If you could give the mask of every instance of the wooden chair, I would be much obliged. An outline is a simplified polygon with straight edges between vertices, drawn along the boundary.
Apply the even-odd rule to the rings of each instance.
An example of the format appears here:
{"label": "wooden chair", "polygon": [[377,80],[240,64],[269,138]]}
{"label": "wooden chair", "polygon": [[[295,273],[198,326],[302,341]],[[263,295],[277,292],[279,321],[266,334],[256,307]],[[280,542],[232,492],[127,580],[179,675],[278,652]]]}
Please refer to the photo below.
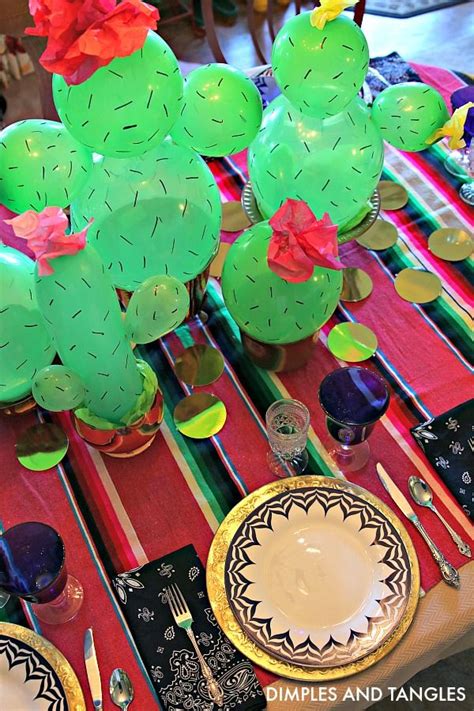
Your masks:
{"label": "wooden chair", "polygon": [[[212,0],[202,0],[202,7],[206,36],[210,47],[216,61],[226,63],[227,61],[220,45],[216,30],[213,11]],[[251,38],[259,61],[263,64],[267,64],[268,60],[262,50],[258,36],[255,12],[253,6],[253,0],[246,0],[248,25]],[[271,40],[273,44],[276,34],[274,24],[274,0],[268,0],[266,19]],[[365,9],[365,0],[359,0],[354,11],[354,21],[361,27]],[[295,11],[297,15],[301,12],[301,0],[295,0]]]}

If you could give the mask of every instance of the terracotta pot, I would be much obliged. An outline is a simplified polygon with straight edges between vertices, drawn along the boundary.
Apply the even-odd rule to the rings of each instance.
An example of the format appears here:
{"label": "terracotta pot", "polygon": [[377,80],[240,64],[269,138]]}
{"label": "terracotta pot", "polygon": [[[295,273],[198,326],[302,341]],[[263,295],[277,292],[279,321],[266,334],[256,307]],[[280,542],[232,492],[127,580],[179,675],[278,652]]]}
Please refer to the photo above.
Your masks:
{"label": "terracotta pot", "polygon": [[264,369],[276,372],[286,372],[298,369],[303,366],[308,362],[314,351],[319,334],[319,331],[303,340],[288,344],[271,344],[260,342],[241,331],[241,337],[244,351],[253,362],[258,366]]}
{"label": "terracotta pot", "polygon": [[151,445],[163,420],[163,395],[158,387],[154,401],[149,411],[141,418],[131,425],[109,430],[98,429],[80,420],[73,413],[73,420],[76,431],[90,446],[113,457],[131,457],[141,453]]}
{"label": "terracotta pot", "polygon": [[32,411],[36,406],[36,402],[31,395],[15,403],[10,403],[0,406],[0,416],[4,416],[21,415],[28,412]]}

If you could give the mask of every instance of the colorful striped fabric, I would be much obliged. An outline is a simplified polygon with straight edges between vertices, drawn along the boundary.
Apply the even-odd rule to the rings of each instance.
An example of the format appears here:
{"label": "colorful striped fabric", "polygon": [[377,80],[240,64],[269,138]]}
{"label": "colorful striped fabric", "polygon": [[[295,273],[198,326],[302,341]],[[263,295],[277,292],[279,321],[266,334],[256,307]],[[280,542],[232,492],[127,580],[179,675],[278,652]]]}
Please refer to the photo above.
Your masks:
{"label": "colorful striped fabric", "polygon": [[[58,468],[40,474],[24,470],[15,459],[14,444],[19,434],[38,419],[50,420],[48,413],[36,413],[1,421],[3,469],[0,526],[5,528],[24,520],[42,520],[55,526],[65,538],[69,570],[81,580],[85,589],[85,603],[77,619],[60,628],[41,627],[27,604],[21,608],[13,599],[0,614],[0,618],[22,623],[44,633],[69,658],[87,691],[82,655],[82,641],[85,628],[93,624],[103,681],[117,665],[126,668],[134,681],[137,709],[158,709],[158,704],[111,588],[110,577],[192,542],[204,563],[215,531],[229,510],[247,493],[272,480],[265,461],[267,445],[264,423],[265,409],[277,398],[289,396],[305,401],[311,412],[308,472],[342,477],[328,453],[328,438],[317,398],[318,384],[325,375],[340,364],[325,348],[329,329],[340,321],[359,321],[375,329],[380,347],[367,365],[385,376],[391,388],[391,406],[371,437],[373,461],[380,459],[405,491],[408,475],[418,473],[431,484],[443,516],[467,538],[473,530],[466,516],[428,464],[408,431],[412,426],[465,400],[471,383],[469,301],[469,287],[473,274],[472,260],[459,263],[442,262],[427,251],[427,238],[437,226],[470,226],[468,207],[457,197],[458,181],[443,170],[445,147],[438,145],[420,154],[408,155],[387,146],[384,177],[406,185],[411,199],[403,210],[382,215],[397,226],[400,237],[394,248],[381,252],[369,252],[354,242],[342,248],[343,264],[365,268],[374,282],[374,293],[364,302],[342,305],[322,331],[312,363],[297,372],[278,375],[258,369],[242,353],[238,330],[224,306],[218,282],[210,283],[205,309],[209,315],[206,325],[195,319],[161,341],[138,350],[157,371],[166,401],[165,421],[153,446],[135,459],[110,459],[86,447],[74,431],[68,414],[56,417],[71,439],[68,455]],[[191,391],[174,377],[173,364],[183,348],[194,343],[206,343],[221,349],[226,363],[224,375],[207,389],[225,400],[229,416],[223,431],[206,441],[185,439],[174,428],[172,414],[175,404]],[[399,299],[392,284],[397,273],[406,266],[423,266],[440,274],[444,293],[432,304],[414,305]],[[225,200],[238,199],[246,177],[245,153],[210,164]],[[440,580],[439,572],[419,534],[407,523],[419,556],[423,589],[428,590]],[[422,511],[420,517],[456,566],[466,563],[430,511]],[[417,65],[416,69],[424,80],[450,92],[463,84],[454,74]],[[371,465],[350,478],[391,504]],[[257,669],[263,685],[273,680],[269,674]],[[236,236],[224,232],[223,239],[231,242]]]}

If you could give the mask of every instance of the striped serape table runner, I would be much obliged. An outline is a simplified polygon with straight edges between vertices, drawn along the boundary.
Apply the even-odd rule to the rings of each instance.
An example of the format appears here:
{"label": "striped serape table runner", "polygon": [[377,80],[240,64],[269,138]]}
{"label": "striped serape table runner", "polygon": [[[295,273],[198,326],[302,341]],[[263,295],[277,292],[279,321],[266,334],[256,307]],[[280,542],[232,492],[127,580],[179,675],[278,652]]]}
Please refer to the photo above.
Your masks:
{"label": "striped serape table runner", "polygon": [[[373,462],[350,478],[392,505],[375,474],[373,461],[382,460],[403,489],[410,474],[418,474],[431,484],[442,515],[467,539],[472,528],[467,517],[432,470],[409,433],[410,427],[465,400],[472,382],[470,364],[469,284],[473,273],[472,262],[450,263],[437,259],[427,250],[427,239],[434,229],[445,226],[469,228],[469,209],[458,197],[459,182],[442,167],[446,149],[440,144],[421,153],[408,155],[387,146],[384,177],[406,186],[410,197],[406,208],[382,215],[399,229],[399,240],[394,247],[383,252],[370,252],[353,242],[341,249],[344,266],[363,267],[374,281],[373,294],[364,302],[342,305],[322,331],[312,363],[297,372],[277,375],[258,369],[243,356],[237,328],[224,306],[218,282],[211,281],[205,307],[210,319],[204,326],[197,318],[158,343],[138,349],[157,371],[166,402],[165,419],[154,445],[135,459],[111,459],[87,448],[74,432],[68,414],[56,417],[71,439],[68,455],[56,469],[41,473],[26,471],[17,462],[13,445],[21,432],[36,421],[50,418],[50,414],[37,412],[1,420],[2,470],[0,524],[4,529],[26,519],[50,522],[65,539],[69,570],[83,582],[86,598],[79,616],[69,624],[55,628],[40,625],[29,608],[12,601],[0,612],[1,618],[27,625],[45,634],[67,656],[77,672],[84,689],[88,690],[82,655],[83,630],[93,625],[103,681],[116,665],[127,669],[134,682],[136,708],[148,711],[159,707],[109,581],[115,574],[145,563],[192,542],[204,564],[214,532],[229,510],[250,491],[273,480],[265,461],[267,445],[264,423],[265,409],[278,397],[292,397],[305,401],[311,412],[308,473],[342,476],[327,454],[328,439],[316,392],[322,377],[340,364],[326,349],[327,333],[339,321],[358,321],[371,327],[378,335],[379,349],[366,365],[382,374],[391,386],[391,405],[371,437]],[[207,389],[223,399],[228,409],[228,422],[218,435],[202,442],[186,439],[175,430],[172,418],[173,406],[190,390],[174,377],[173,363],[184,347],[203,342],[219,348],[226,359],[225,373]],[[395,292],[393,282],[398,271],[407,266],[433,269],[443,281],[443,294],[433,303],[418,306],[401,300]],[[210,162],[224,200],[238,199],[246,177],[246,155]],[[418,532],[406,523],[419,555],[423,589],[428,590],[440,581],[440,574]],[[459,554],[448,535],[429,511],[421,510],[420,518],[457,567],[468,561]],[[450,72],[416,65],[419,75],[448,95],[464,82]],[[263,686],[274,680],[270,674],[256,669]],[[223,240],[232,241],[236,236],[224,233]],[[113,709],[107,698],[104,709]]]}

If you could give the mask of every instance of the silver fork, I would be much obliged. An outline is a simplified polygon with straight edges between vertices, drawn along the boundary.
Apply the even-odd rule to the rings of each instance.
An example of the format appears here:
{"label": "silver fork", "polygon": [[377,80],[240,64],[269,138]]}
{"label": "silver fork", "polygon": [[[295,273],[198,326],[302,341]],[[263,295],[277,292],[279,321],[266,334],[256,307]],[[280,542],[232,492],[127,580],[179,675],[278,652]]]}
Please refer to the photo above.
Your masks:
{"label": "silver fork", "polygon": [[221,687],[214,677],[201,652],[192,629],[193,619],[188,606],[180,590],[175,583],[166,589],[166,593],[171,612],[177,626],[185,630],[193,646],[199,661],[202,673],[206,681],[207,688],[210,698],[219,706],[223,706],[224,696],[223,691]]}

